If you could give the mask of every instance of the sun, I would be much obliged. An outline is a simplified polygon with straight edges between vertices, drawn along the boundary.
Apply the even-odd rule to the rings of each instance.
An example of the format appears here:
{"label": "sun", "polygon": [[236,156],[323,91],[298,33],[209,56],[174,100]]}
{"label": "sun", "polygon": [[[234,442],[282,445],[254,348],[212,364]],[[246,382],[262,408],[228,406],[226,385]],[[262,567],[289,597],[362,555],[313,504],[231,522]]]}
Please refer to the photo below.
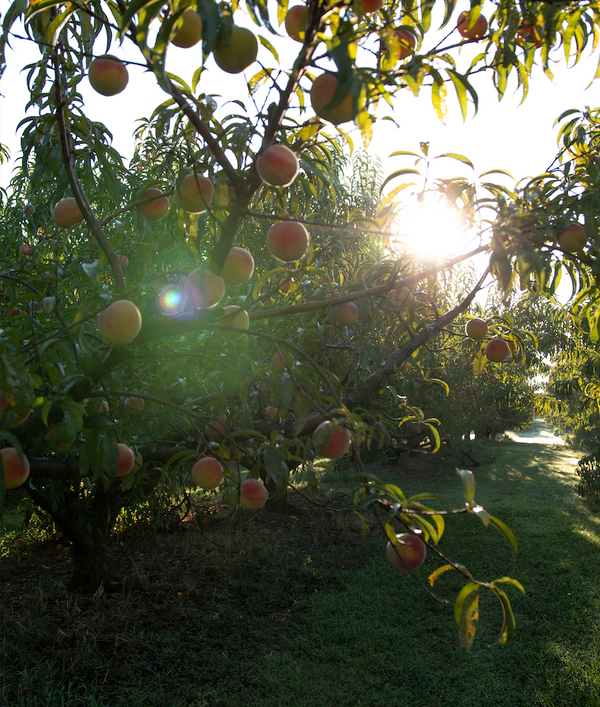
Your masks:
{"label": "sun", "polygon": [[446,203],[441,195],[428,192],[421,201],[406,206],[401,213],[401,220],[398,234],[394,240],[395,249],[413,253],[418,256],[430,259],[440,260],[459,253],[465,246],[468,239],[467,228],[456,209]]}

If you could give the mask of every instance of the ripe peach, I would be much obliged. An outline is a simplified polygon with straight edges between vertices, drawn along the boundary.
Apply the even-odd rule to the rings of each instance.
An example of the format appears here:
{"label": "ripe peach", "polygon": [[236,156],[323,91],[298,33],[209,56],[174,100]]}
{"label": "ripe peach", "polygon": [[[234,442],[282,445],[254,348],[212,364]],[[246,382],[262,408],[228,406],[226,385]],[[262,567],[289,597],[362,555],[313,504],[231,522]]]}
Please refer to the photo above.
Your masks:
{"label": "ripe peach", "polygon": [[342,456],[348,451],[351,440],[351,435],[349,430],[330,421],[325,421],[319,425],[315,431],[314,441],[316,453],[322,456],[331,459],[336,459]]}
{"label": "ripe peach", "polygon": [[25,243],[24,243],[20,246],[19,251],[20,253],[25,256],[30,255],[33,253],[33,249],[29,244]]}
{"label": "ripe peach", "polygon": [[509,354],[509,347],[505,340],[499,338],[491,340],[486,346],[484,352],[485,355],[490,361],[498,363],[503,362]]}
{"label": "ripe peach", "polygon": [[128,83],[128,72],[123,62],[116,57],[107,54],[96,58],[90,63],[88,76],[90,83],[95,90],[102,95],[107,96],[112,96],[116,95],[124,90]]}
{"label": "ripe peach", "polygon": [[185,298],[188,303],[197,309],[203,309],[212,307],[219,303],[225,292],[225,284],[222,278],[207,270],[199,268],[190,273],[187,278],[184,285]]}
{"label": "ripe peach", "polygon": [[414,301],[414,297],[412,293],[408,287],[402,286],[403,287],[394,288],[391,292],[391,299],[398,304],[402,306],[409,305]]}
{"label": "ripe peach", "polygon": [[265,413],[270,419],[274,419],[277,416],[278,408],[273,406],[265,409]]}
{"label": "ripe peach", "polygon": [[272,361],[272,365],[276,372],[280,372],[281,371],[276,369],[285,369],[286,367],[292,369],[295,367],[295,361],[293,356],[288,352],[282,352],[284,353],[277,352],[273,357]]}
{"label": "ripe peach", "polygon": [[104,310],[100,312],[97,318],[97,328],[102,338],[108,343],[116,345],[125,344],[132,342],[138,334],[141,328],[142,322],[141,314],[136,305],[128,300],[118,300]]}
{"label": "ripe peach", "polygon": [[33,204],[29,203],[30,204],[26,204],[23,208],[25,212],[31,215],[35,214],[35,208]]}
{"label": "ripe peach", "polygon": [[230,250],[224,264],[221,276],[226,285],[231,285],[235,286],[247,282],[252,276],[254,269],[254,259],[250,252],[243,248],[234,245]]}
{"label": "ripe peach", "polygon": [[274,257],[284,262],[289,262],[298,260],[304,256],[308,250],[309,240],[309,235],[307,230],[303,224],[293,221],[279,221],[271,226],[267,235],[267,248]]}
{"label": "ripe peach", "polygon": [[191,474],[192,481],[199,487],[206,490],[213,489],[220,484],[223,476],[223,466],[218,460],[211,457],[205,457],[196,462],[192,469]]}
{"label": "ripe peach", "polygon": [[488,28],[488,24],[487,20],[483,15],[479,15],[472,27],[469,27],[469,14],[467,11],[463,11],[459,16],[457,22],[457,28],[462,37],[469,39],[478,39],[484,36]]}
{"label": "ripe peach", "polygon": [[14,545],[16,549],[21,550],[25,547],[25,542],[22,538],[18,538],[14,540]]}
{"label": "ripe peach", "polygon": [[127,267],[129,263],[129,260],[127,256],[123,255],[122,254],[119,258],[119,263],[121,267],[122,268]]}
{"label": "ripe peach", "polygon": [[179,181],[174,194],[176,203],[185,211],[194,214],[203,213],[212,202],[214,191],[214,187],[212,183],[208,178],[192,173],[185,176]]}
{"label": "ripe peach", "polygon": [[413,54],[415,49],[417,40],[415,35],[411,30],[400,28],[395,31],[395,35],[399,45],[398,50],[398,59],[401,61],[407,58]]}
{"label": "ripe peach", "polygon": [[[216,323],[226,326],[230,326],[245,330],[249,329],[249,316],[247,311],[235,305],[230,305],[223,308],[224,316],[217,319]],[[244,332],[220,331],[220,335],[224,338],[232,340],[237,339],[244,336]]]}
{"label": "ripe peach", "polygon": [[[121,477],[130,473],[133,469],[135,465],[135,457],[133,451],[125,444],[120,443],[117,445],[118,449],[118,458],[116,476]],[[104,469],[106,470],[105,458],[103,462]]]}
{"label": "ripe peach", "polygon": [[582,253],[587,243],[587,236],[584,228],[581,224],[575,223],[571,223],[563,231],[559,238],[559,245],[566,253]]}
{"label": "ripe peach", "polygon": [[21,463],[17,450],[11,446],[0,450],[0,454],[4,472],[5,488],[8,490],[16,488],[25,483],[30,473],[30,465],[27,458],[24,454]]}
{"label": "ripe peach", "polygon": [[129,396],[124,401],[124,408],[129,411],[136,411],[140,410],[140,411],[144,409],[145,403],[144,399],[134,396]]}
{"label": "ripe peach", "polygon": [[160,196],[163,192],[159,189],[151,187],[147,189],[140,195],[140,199],[155,197],[153,200],[142,204],[137,207],[139,212],[149,221],[153,222],[161,219],[165,217],[169,210],[170,206],[169,199],[165,196]]}
{"label": "ripe peach", "polygon": [[299,171],[299,160],[295,153],[287,146],[277,144],[269,147],[258,157],[256,165],[258,173],[263,182],[272,187],[286,187],[293,183],[297,176]]}
{"label": "ripe peach", "polygon": [[240,505],[245,508],[252,510],[260,508],[265,504],[268,498],[268,492],[264,485],[258,480],[249,478],[241,482],[240,489]]}
{"label": "ripe peach", "polygon": [[467,336],[473,340],[478,341],[483,339],[487,336],[488,328],[486,321],[480,318],[475,318],[468,321],[465,326],[465,332]]}
{"label": "ripe peach", "polygon": [[295,5],[288,9],[285,18],[285,29],[289,36],[297,42],[304,43],[304,35],[308,18],[308,7],[305,5]]}
{"label": "ripe peach", "polygon": [[313,83],[310,94],[311,98],[311,104],[315,112],[319,117],[336,125],[353,120],[355,115],[353,96],[352,90],[349,91],[343,99],[334,106],[330,105],[337,89],[338,83],[337,75],[327,72],[316,77]]}
{"label": "ripe peach", "polygon": [[256,37],[250,30],[243,27],[238,27],[234,25],[231,30],[227,43],[223,41],[218,41],[213,51],[213,55],[216,63],[223,70],[229,73],[235,74],[243,72],[247,68],[256,61],[258,50],[258,41]]}
{"label": "ripe peach", "polygon": [[459,392],[459,396],[463,401],[467,399],[467,394],[465,390]]}
{"label": "ripe peach", "polygon": [[197,11],[190,7],[184,11],[175,25],[176,29],[176,34],[171,38],[171,43],[180,48],[191,48],[200,42],[202,38],[203,24],[202,20]]}
{"label": "ripe peach", "polygon": [[381,8],[383,4],[383,0],[360,0],[361,7],[364,13],[372,13],[377,11]]}
{"label": "ripe peach", "polygon": [[352,302],[348,302],[337,306],[334,318],[335,322],[344,326],[352,326],[358,320],[359,314],[358,307]]}
{"label": "ripe peach", "polygon": [[420,537],[412,533],[405,533],[396,535],[399,545],[388,542],[386,550],[386,556],[391,565],[400,573],[408,573],[410,569],[413,571],[419,568],[424,562],[426,555],[426,545]]}
{"label": "ripe peach", "polygon": [[53,221],[61,228],[70,229],[83,223],[84,217],[74,197],[66,197],[59,201],[54,208],[52,216]]}

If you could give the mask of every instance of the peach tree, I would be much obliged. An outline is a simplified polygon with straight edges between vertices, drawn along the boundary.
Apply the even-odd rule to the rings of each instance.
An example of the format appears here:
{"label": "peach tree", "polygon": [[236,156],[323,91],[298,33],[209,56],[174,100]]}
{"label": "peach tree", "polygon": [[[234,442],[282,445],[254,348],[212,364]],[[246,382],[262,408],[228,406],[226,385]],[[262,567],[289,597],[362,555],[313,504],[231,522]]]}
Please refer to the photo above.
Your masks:
{"label": "peach tree", "polygon": [[[424,418],[409,389],[404,395],[391,382],[414,378],[405,366],[468,310],[491,274],[508,290],[517,276],[522,289],[551,290],[561,267],[579,268],[590,246],[559,238],[583,201],[561,202],[552,176],[520,191],[459,178],[432,185],[475,226],[478,243],[470,252],[437,264],[409,259],[393,236],[406,179],[418,171],[405,167],[381,181],[373,171],[356,170],[350,188],[342,178],[347,131],[355,125],[368,145],[381,103],[394,103],[404,90],[428,96],[441,119],[445,115],[448,87],[456,95],[463,117],[479,100],[471,76],[488,73],[500,96],[513,76],[525,92],[534,62],[547,68],[559,45],[576,62],[597,31],[598,11],[595,3],[493,3],[486,21],[476,0],[461,13],[447,0],[440,20],[446,36],[431,46],[434,2],[393,1],[378,3],[314,0],[301,7],[250,0],[244,6],[203,0],[62,3],[55,0],[15,0],[3,18],[2,51],[20,34],[29,44],[26,78],[33,113],[22,119],[21,164],[2,206],[2,445],[0,500],[19,487],[66,532],[73,546],[73,589],[93,591],[105,580],[108,535],[123,510],[142,506],[163,488],[175,494],[199,459],[211,458],[193,476],[207,491],[217,484],[231,514],[283,496],[294,470],[312,468],[320,454],[334,459],[350,448],[356,465],[356,511],[380,513],[395,558],[412,557],[400,529],[419,536],[443,561],[430,583],[451,568],[467,579],[454,607],[463,645],[472,643],[480,589],[490,589],[501,602],[504,618],[499,640],[504,643],[515,628],[505,584],[521,585],[511,578],[477,581],[461,566],[445,558],[437,546],[447,512],[473,513],[500,530],[517,551],[511,531],[475,502],[473,474],[461,471],[466,506],[455,511],[433,509],[427,492],[411,498],[365,471],[359,448],[391,440],[389,408],[402,444],[407,441],[401,425],[411,416],[424,422],[432,451],[440,445],[436,418]],[[79,86],[85,81],[106,98],[129,89],[128,64],[150,71],[165,98],[136,131],[136,151],[129,163],[111,145],[110,126],[88,118]],[[490,270],[452,294],[447,286],[459,264],[482,252],[490,254]],[[168,71],[170,46],[185,47],[197,68],[190,83]],[[204,91],[204,74],[219,74],[222,96]],[[229,91],[229,77],[244,73],[246,97]],[[502,330],[521,357],[523,340],[509,325]],[[276,38],[283,36],[290,62],[281,63]],[[470,62],[457,51],[468,44],[479,48]],[[594,220],[585,218],[587,239],[597,234]],[[408,558],[401,566],[412,572],[419,564]],[[474,353],[482,360],[485,340]]]}

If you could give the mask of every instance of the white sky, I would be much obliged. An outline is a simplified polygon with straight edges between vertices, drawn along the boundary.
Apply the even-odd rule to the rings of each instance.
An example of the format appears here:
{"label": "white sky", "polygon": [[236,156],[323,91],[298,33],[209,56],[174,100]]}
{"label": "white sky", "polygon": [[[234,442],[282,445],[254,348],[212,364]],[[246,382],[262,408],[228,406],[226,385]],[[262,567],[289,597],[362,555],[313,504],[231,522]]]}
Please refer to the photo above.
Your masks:
{"label": "white sky", "polygon": [[[383,157],[385,173],[410,165],[407,158],[386,159],[390,152],[401,150],[419,151],[419,141],[430,141],[430,155],[446,152],[458,152],[466,155],[474,162],[477,174],[492,168],[506,169],[518,178],[544,171],[556,153],[556,129],[552,127],[555,119],[564,109],[598,105],[600,82],[585,90],[595,72],[598,59],[596,55],[572,69],[555,68],[555,82],[551,83],[539,70],[530,85],[530,93],[523,105],[519,106],[520,95],[508,95],[499,103],[491,83],[491,75],[477,77],[476,87],[480,96],[480,111],[463,123],[452,87],[448,87],[448,119],[445,126],[440,123],[433,110],[428,88],[417,99],[407,90],[398,97],[394,117],[400,124],[400,130],[387,120],[377,123],[369,150]],[[95,94],[85,79],[80,86],[89,118],[103,121],[114,134],[114,146],[128,158],[134,145],[131,136],[136,118],[149,116],[153,108],[166,98],[152,76],[135,67],[130,67],[130,83],[123,94],[109,98]],[[7,54],[8,67],[1,83],[2,109],[0,124],[0,142],[8,145],[14,159],[20,151],[15,129],[23,117],[28,95],[21,66],[38,58],[29,43],[16,41]],[[220,72],[210,57],[201,84],[206,92],[244,99],[246,95],[243,79]],[[191,49],[169,48],[168,69],[188,80],[201,61],[199,45]],[[274,42],[281,52],[283,65],[292,65],[289,55],[300,46],[287,38]],[[470,172],[454,161],[440,160],[440,176],[450,176],[459,172],[468,176]],[[0,184],[6,187],[13,167],[4,165],[0,169]],[[111,53],[137,60],[137,54],[113,47]],[[274,60],[262,47],[259,56],[267,63]],[[10,4],[9,0],[0,0],[2,14]],[[353,132],[354,145],[361,146],[357,130]],[[254,65],[247,74],[259,69]]]}

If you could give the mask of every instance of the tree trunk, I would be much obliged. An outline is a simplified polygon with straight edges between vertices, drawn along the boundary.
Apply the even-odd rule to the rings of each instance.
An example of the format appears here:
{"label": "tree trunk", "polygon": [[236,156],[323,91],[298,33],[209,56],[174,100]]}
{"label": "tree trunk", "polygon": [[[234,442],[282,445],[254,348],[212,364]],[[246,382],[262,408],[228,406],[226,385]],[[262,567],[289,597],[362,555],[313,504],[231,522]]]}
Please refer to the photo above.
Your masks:
{"label": "tree trunk", "polygon": [[67,587],[69,591],[90,594],[95,592],[102,586],[106,579],[107,554],[107,545],[103,542],[90,540],[82,542],[73,541],[73,571],[71,580]]}

